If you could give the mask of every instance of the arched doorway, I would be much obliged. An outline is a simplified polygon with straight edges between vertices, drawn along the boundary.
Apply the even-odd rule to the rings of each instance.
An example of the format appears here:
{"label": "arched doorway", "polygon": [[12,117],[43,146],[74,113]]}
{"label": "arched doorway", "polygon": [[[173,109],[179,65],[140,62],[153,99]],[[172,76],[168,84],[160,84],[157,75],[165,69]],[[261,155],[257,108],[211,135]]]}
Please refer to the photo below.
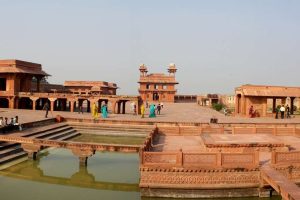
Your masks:
{"label": "arched doorway", "polygon": [[80,108],[82,112],[90,112],[90,109],[91,105],[89,100],[87,99],[78,99],[77,103],[78,103],[77,105],[75,101],[74,108],[75,106],[74,111],[79,112],[80,112]]}
{"label": "arched doorway", "polygon": [[21,109],[31,109],[33,108],[33,104],[32,100],[28,97],[21,97],[18,101],[18,108]]}
{"label": "arched doorway", "polygon": [[0,98],[0,108],[9,108],[9,100],[6,98]]}
{"label": "arched doorway", "polygon": [[154,92],[153,95],[153,101],[159,101],[159,94],[156,92]]}
{"label": "arched doorway", "polygon": [[101,107],[106,104],[107,108],[108,106],[108,100],[106,99],[99,99],[98,102],[99,113],[101,113]]}
{"label": "arched doorway", "polygon": [[66,111],[67,107],[67,99],[61,98],[57,98],[59,99],[55,100],[54,105],[54,111]]}
{"label": "arched doorway", "polygon": [[47,98],[39,98],[36,102],[36,110],[42,110],[46,102],[48,102],[50,108],[51,103],[50,105],[50,100]]}

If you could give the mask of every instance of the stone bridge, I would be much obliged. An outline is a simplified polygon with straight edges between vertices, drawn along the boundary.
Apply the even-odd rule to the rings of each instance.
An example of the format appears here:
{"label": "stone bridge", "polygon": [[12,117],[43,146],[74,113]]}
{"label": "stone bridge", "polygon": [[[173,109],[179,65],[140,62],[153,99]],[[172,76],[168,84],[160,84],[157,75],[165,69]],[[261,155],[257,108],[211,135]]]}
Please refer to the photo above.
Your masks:
{"label": "stone bridge", "polygon": [[27,138],[18,136],[8,135],[0,135],[0,141],[13,142],[17,143],[21,143],[22,148],[28,153],[28,158],[36,160],[38,152],[43,149],[47,147],[65,148],[71,150],[73,154],[79,158],[80,164],[82,166],[87,166],[87,158],[95,154],[95,151],[106,151],[129,152],[138,152],[141,146],[137,145],[120,145],[112,144],[90,143],[83,142],[65,141],[60,141],[43,139]]}

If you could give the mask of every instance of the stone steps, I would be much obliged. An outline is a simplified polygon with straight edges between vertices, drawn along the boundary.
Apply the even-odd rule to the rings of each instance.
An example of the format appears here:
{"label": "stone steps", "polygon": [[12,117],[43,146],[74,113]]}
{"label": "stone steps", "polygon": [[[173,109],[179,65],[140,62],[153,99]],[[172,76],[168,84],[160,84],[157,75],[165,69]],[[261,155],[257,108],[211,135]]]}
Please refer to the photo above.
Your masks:
{"label": "stone steps", "polygon": [[72,135],[73,133],[77,133],[77,131],[73,129],[68,129],[66,130],[61,132],[57,134],[48,136],[48,137],[42,139],[56,140],[58,139],[59,141],[59,139],[69,135]]}
{"label": "stone steps", "polygon": [[77,132],[73,132],[75,133],[72,133],[58,139],[56,140],[60,141],[63,141],[71,139],[80,135],[81,134]]}
{"label": "stone steps", "polygon": [[152,125],[137,125],[119,124],[102,124],[84,123],[80,123],[68,122],[69,125],[75,128],[80,127],[78,128],[89,129],[109,129],[114,129],[131,130],[149,130],[153,130],[154,126]]}
{"label": "stone steps", "polygon": [[7,148],[0,151],[0,158],[2,158],[13,154],[18,153],[22,151],[23,151],[19,144],[18,145],[10,147]]}
{"label": "stone steps", "polygon": [[23,157],[27,156],[27,153],[23,151],[10,155],[6,156],[2,158],[0,158],[0,165],[2,165],[10,162]]}
{"label": "stone steps", "polygon": [[92,134],[96,135],[113,136],[128,136],[141,137],[145,137],[150,133],[144,132],[131,132],[125,131],[125,132],[121,130],[122,131],[118,130],[119,131],[114,130],[108,131],[110,130],[90,130],[74,129],[77,130],[79,133],[84,134]]}
{"label": "stone steps", "polygon": [[31,137],[36,135],[41,134],[48,131],[55,130],[55,129],[67,127],[68,125],[64,123],[58,123],[60,124],[48,125],[48,126],[35,129],[31,130],[26,130],[26,132],[22,134],[22,137]]}
{"label": "stone steps", "polygon": [[17,143],[3,142],[0,144],[0,151],[4,150],[8,148],[16,146],[20,146],[21,145]]}
{"label": "stone steps", "polygon": [[[76,130],[69,126],[65,123],[54,123],[56,124],[47,125],[42,127],[38,127],[25,130],[21,132],[18,132],[14,133],[14,135],[32,138],[46,139],[53,140],[60,140],[58,141],[67,140],[73,138],[79,135],[80,135]],[[18,143],[0,142],[0,169],[3,169],[3,166],[10,166],[10,163],[14,163],[12,162],[18,163],[17,161],[22,159],[23,161],[26,160],[27,153],[22,149],[20,144]]]}
{"label": "stone steps", "polygon": [[73,130],[72,127],[64,126],[64,127],[53,129],[40,133],[36,134],[37,135],[32,135],[31,138],[46,139],[52,136],[54,136],[61,133],[62,132],[70,130]]}
{"label": "stone steps", "polygon": [[90,126],[84,126],[86,125],[79,126],[75,126],[71,125],[74,129],[87,130],[117,130],[127,132],[149,132],[154,129],[152,128],[142,128],[126,127],[114,127],[98,126],[94,126],[96,127]]}

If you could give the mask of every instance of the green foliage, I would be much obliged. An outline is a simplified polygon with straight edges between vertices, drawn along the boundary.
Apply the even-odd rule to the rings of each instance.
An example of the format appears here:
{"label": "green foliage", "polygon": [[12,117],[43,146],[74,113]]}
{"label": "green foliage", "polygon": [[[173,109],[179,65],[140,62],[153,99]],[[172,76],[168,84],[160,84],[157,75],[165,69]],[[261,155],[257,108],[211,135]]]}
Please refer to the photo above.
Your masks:
{"label": "green foliage", "polygon": [[225,105],[220,103],[216,103],[212,105],[212,108],[217,111],[221,111],[225,106]]}

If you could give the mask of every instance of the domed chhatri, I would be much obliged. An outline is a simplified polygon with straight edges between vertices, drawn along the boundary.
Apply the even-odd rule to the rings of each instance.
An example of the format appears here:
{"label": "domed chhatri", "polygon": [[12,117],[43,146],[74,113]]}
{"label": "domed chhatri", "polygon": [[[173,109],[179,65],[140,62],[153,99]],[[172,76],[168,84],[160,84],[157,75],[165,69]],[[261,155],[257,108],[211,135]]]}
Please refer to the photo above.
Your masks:
{"label": "domed chhatri", "polygon": [[169,66],[168,71],[170,75],[174,75],[174,77],[177,70],[176,65],[174,63],[170,63]]}

